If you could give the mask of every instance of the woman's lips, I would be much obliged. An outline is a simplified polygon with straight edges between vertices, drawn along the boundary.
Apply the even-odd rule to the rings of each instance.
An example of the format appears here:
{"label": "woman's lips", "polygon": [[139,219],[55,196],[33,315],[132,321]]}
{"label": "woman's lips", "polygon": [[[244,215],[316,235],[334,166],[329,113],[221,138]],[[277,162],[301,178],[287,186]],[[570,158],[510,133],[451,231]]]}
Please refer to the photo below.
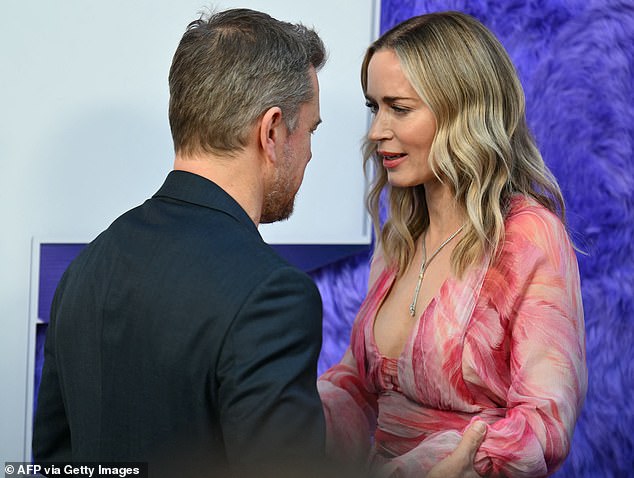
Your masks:
{"label": "woman's lips", "polygon": [[379,152],[379,154],[382,158],[382,162],[383,166],[387,169],[395,168],[404,161],[407,155],[403,153],[395,153]]}

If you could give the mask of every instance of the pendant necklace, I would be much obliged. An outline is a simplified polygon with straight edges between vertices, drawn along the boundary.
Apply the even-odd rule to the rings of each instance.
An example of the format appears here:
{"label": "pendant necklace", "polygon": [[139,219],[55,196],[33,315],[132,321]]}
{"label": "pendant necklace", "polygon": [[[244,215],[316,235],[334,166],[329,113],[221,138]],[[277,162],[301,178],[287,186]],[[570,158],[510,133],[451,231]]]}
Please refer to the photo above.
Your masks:
{"label": "pendant necklace", "polygon": [[425,235],[422,239],[422,250],[423,256],[413,299],[409,307],[410,316],[414,317],[418,298],[424,274],[429,265],[444,246],[445,246],[456,236],[461,232],[464,227],[464,224],[459,228],[435,249],[428,261],[426,258]]}

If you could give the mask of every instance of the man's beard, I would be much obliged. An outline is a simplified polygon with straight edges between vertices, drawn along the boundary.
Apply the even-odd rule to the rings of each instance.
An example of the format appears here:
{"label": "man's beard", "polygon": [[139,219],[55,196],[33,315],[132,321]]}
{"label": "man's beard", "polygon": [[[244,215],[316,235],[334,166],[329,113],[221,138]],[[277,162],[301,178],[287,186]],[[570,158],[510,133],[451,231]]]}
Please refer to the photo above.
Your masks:
{"label": "man's beard", "polygon": [[288,219],[293,212],[295,199],[297,192],[293,186],[292,177],[292,167],[289,153],[286,150],[283,162],[277,170],[277,174],[273,183],[268,189],[265,194],[260,221],[261,224],[271,223]]}

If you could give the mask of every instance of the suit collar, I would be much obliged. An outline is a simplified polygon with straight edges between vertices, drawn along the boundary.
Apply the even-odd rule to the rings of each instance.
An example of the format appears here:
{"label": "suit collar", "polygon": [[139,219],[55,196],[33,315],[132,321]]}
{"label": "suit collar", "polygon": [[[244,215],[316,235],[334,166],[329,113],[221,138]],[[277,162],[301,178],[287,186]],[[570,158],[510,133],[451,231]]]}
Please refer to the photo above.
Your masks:
{"label": "suit collar", "polygon": [[164,183],[159,190],[153,197],[165,197],[221,211],[233,217],[239,222],[244,224],[259,236],[259,232],[255,224],[241,206],[228,194],[214,182],[201,176],[189,172],[178,170],[173,170],[168,175]]}

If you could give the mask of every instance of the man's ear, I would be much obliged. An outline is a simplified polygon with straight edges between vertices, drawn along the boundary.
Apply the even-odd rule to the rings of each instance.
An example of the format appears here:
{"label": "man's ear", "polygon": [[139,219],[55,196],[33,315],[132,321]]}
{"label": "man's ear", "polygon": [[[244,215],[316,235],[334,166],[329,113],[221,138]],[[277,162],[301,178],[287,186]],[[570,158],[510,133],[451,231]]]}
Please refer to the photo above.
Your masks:
{"label": "man's ear", "polygon": [[275,162],[285,139],[286,133],[286,127],[283,120],[281,107],[270,107],[263,115],[260,123],[259,136],[259,142],[267,160]]}

